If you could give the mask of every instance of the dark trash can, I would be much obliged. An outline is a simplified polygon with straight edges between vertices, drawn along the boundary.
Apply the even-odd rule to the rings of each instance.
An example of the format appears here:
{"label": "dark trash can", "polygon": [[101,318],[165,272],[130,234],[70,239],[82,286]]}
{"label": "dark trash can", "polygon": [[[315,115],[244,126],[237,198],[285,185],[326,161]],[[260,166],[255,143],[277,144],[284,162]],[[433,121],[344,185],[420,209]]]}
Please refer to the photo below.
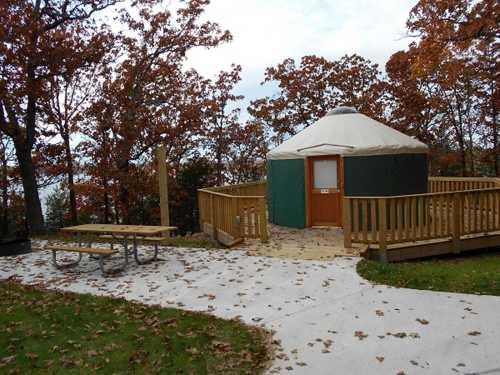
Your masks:
{"label": "dark trash can", "polygon": [[24,254],[32,252],[31,245],[31,241],[27,238],[9,238],[7,239],[0,239],[0,256],[11,256]]}

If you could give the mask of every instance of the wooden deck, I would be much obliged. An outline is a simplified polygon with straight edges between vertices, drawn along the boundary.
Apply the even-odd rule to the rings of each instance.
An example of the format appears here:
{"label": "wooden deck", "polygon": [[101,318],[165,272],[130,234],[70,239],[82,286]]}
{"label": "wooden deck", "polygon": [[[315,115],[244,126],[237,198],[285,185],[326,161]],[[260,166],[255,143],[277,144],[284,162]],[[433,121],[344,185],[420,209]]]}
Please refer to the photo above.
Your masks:
{"label": "wooden deck", "polygon": [[[345,247],[350,247],[354,243],[363,243],[368,245],[372,256],[383,261],[396,261],[450,253],[500,246],[500,179],[462,178],[452,178],[448,182],[445,178],[429,179],[431,193],[399,196],[379,197],[344,197],[344,235]],[[465,187],[472,190],[456,190]]]}
{"label": "wooden deck", "polygon": [[259,238],[264,244],[268,240],[267,217],[266,194],[266,182],[255,182],[245,184],[216,187],[198,190],[198,202],[200,221],[200,227],[202,231],[208,234],[214,239],[227,246],[232,246],[243,241],[244,238]]}
{"label": "wooden deck", "polygon": [[[395,262],[407,260],[447,254],[454,253],[468,252],[468,251],[499,247],[500,245],[500,231],[484,234],[478,234],[461,236],[459,243],[459,251],[456,250],[456,245],[452,238],[445,238],[403,243],[388,245],[385,251],[386,261],[391,262]],[[372,259],[384,261],[379,245],[375,244],[369,247],[367,254],[370,259]]]}
{"label": "wooden deck", "polygon": [[[345,253],[350,253],[349,249],[363,247],[375,258],[385,261],[397,261],[450,253],[500,246],[500,178],[477,178],[429,177],[428,193],[411,195],[372,197],[344,197],[343,208],[343,238]],[[202,230],[223,244],[229,246],[240,244],[245,239],[259,239],[263,246],[255,246],[256,252],[272,252],[281,246],[273,240],[269,241],[269,236],[280,237],[268,229],[266,202],[266,181],[253,183],[202,189],[198,190],[198,202],[200,213],[200,226]],[[302,252],[304,246],[291,246],[289,253]]]}

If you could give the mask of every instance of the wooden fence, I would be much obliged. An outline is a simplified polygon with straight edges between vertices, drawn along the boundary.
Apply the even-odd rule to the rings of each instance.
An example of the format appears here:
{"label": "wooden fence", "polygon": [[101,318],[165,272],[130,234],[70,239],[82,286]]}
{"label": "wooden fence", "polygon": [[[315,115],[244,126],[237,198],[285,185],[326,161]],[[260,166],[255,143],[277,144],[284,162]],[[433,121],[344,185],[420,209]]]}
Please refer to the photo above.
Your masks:
{"label": "wooden fence", "polygon": [[500,187],[500,178],[476,177],[429,177],[428,182],[428,193],[442,192],[446,192],[459,191],[483,189],[487,188]]}
{"label": "wooden fence", "polygon": [[[479,236],[484,238],[484,247],[497,243],[491,241],[491,234],[497,242],[500,238],[500,225],[500,187],[492,187],[479,190],[471,190],[382,197],[344,197],[344,239],[345,247],[351,247],[353,242],[375,245],[382,260],[398,260],[449,252],[458,252],[469,249],[472,245],[464,243],[465,239]],[[391,251],[390,246],[400,244],[411,246],[420,241],[432,242],[437,240],[444,240],[446,245],[430,246],[426,249],[421,247],[418,252],[404,251],[400,246],[398,252]],[[476,237],[474,246],[481,245]],[[452,184],[447,187],[453,189]]]}
{"label": "wooden fence", "polygon": [[198,203],[201,229],[206,233],[210,234],[213,238],[226,245],[231,246],[241,241],[245,238],[260,238],[262,242],[267,242],[268,238],[267,225],[266,182],[256,182],[244,184],[216,187],[198,190]]}

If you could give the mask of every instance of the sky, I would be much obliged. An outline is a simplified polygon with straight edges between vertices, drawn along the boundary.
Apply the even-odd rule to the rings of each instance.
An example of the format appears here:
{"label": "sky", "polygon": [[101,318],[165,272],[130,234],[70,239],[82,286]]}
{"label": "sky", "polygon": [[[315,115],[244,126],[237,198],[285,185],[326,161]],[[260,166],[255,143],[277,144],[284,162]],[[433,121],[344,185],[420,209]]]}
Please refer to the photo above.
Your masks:
{"label": "sky", "polygon": [[213,78],[221,69],[229,70],[232,63],[240,64],[242,68],[242,80],[236,88],[236,93],[246,96],[245,105],[250,100],[273,94],[273,85],[261,86],[266,67],[274,66],[289,57],[299,61],[302,56],[313,54],[336,60],[346,54],[358,54],[379,64],[381,71],[390,56],[395,52],[406,48],[411,41],[406,35],[405,24],[411,9],[418,0],[212,0],[203,16],[204,19],[219,23],[222,29],[228,29],[233,36],[233,41],[213,49],[197,49],[189,52],[187,66],[195,68],[208,78]]}

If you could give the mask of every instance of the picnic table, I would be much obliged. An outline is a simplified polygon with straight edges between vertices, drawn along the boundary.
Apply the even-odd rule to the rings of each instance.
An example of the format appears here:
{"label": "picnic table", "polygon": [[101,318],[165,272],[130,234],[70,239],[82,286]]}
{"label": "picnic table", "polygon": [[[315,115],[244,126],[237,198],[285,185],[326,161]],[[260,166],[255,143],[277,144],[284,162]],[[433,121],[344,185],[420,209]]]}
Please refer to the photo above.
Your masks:
{"label": "picnic table", "polygon": [[[157,260],[158,252],[158,244],[167,238],[162,235],[178,228],[170,226],[155,226],[133,225],[107,224],[85,224],[75,226],[67,227],[61,229],[62,232],[75,234],[77,238],[78,246],[54,245],[48,245],[45,249],[52,250],[52,260],[54,265],[58,268],[64,268],[73,267],[79,264],[82,258],[82,254],[88,254],[93,258],[97,257],[102,274],[124,270],[129,262],[129,243],[132,242],[132,253],[137,264],[143,264]],[[106,270],[104,266],[104,261],[107,257],[120,252],[114,248],[115,243],[119,243],[123,246],[124,262],[111,270]],[[97,235],[101,238],[110,239],[110,248],[92,248],[92,239],[87,241],[87,247],[82,247],[82,242],[81,235]],[[140,259],[137,246],[139,241],[154,244],[154,255],[148,259]],[[72,252],[78,253],[78,260],[62,264],[57,262],[57,251]]]}

